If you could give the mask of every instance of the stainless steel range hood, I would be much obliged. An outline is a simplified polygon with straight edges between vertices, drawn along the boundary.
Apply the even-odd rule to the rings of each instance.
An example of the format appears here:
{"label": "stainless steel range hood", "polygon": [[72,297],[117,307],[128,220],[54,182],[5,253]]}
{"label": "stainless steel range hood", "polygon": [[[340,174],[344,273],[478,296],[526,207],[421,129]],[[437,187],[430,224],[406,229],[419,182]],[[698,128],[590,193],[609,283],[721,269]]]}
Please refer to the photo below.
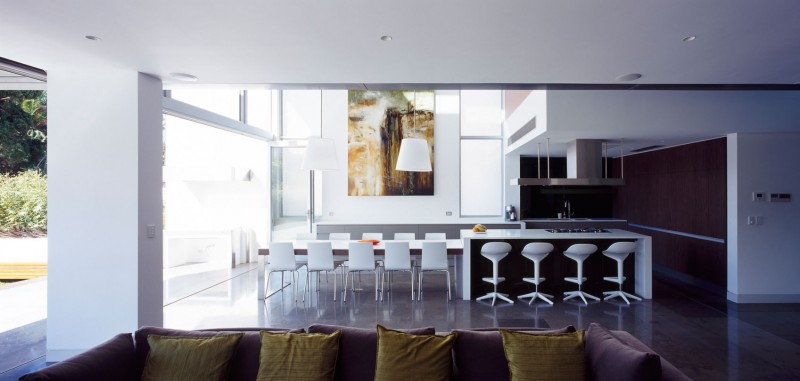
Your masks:
{"label": "stainless steel range hood", "polygon": [[624,178],[606,178],[602,176],[603,162],[603,140],[578,139],[568,143],[567,150],[567,178],[519,178],[511,180],[511,185],[527,186],[532,185],[546,186],[549,185],[572,186],[621,186],[625,184]]}

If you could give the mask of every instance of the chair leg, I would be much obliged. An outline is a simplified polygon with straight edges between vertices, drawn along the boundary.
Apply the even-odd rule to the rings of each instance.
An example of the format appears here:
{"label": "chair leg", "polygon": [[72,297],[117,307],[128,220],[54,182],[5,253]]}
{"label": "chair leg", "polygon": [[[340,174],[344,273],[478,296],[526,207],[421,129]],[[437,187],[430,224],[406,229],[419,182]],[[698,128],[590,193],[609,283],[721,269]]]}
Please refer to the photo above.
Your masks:
{"label": "chair leg", "polygon": [[420,270],[417,275],[418,279],[417,299],[417,301],[420,301],[421,299],[422,288],[423,276],[424,271]]}
{"label": "chair leg", "polygon": [[265,296],[268,295],[269,284],[272,272],[270,270],[267,274],[267,279],[265,285],[265,292],[264,294]]}
{"label": "chair leg", "polygon": [[306,293],[307,295],[309,289],[308,288],[310,272],[307,272],[305,281],[303,297],[303,302],[305,302],[306,297]]}
{"label": "chair leg", "polygon": [[[375,277],[375,297],[376,303],[378,300],[378,288],[379,282],[379,271],[376,270],[374,273]],[[381,291],[381,301],[383,300],[382,293],[382,288]]]}
{"label": "chair leg", "polygon": [[[337,275],[334,268],[333,275],[334,273],[334,289],[333,300],[336,301],[337,293],[337,284],[336,286],[337,280]],[[326,277],[327,279],[327,274]]]}
{"label": "chair leg", "polygon": [[347,281],[349,277],[349,270],[347,273],[346,271],[344,275],[343,294],[343,302],[346,302],[347,296]]}
{"label": "chair leg", "polygon": [[411,283],[410,281],[411,287],[411,297],[412,303],[414,300],[414,279],[415,281],[414,274],[414,268],[412,267],[410,271],[409,271],[411,275]]}
{"label": "chair leg", "polygon": [[452,300],[451,292],[450,277],[450,273],[448,269],[447,271],[445,271],[447,276],[448,294],[448,300]]}

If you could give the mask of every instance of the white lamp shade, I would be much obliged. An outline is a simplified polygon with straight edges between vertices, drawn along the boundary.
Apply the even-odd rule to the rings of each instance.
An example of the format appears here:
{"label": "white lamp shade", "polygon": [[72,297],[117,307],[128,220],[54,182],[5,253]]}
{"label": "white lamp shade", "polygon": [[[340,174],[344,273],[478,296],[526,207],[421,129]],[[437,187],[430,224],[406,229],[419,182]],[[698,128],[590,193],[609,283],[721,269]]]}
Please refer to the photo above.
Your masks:
{"label": "white lamp shade", "polygon": [[338,163],[336,153],[335,144],[333,140],[329,139],[314,137],[309,137],[303,161],[302,168],[305,170],[334,170],[338,169]]}
{"label": "white lamp shade", "polygon": [[415,138],[406,138],[401,141],[399,153],[395,169],[399,171],[422,172],[428,172],[432,171],[429,149],[427,141],[425,139]]}

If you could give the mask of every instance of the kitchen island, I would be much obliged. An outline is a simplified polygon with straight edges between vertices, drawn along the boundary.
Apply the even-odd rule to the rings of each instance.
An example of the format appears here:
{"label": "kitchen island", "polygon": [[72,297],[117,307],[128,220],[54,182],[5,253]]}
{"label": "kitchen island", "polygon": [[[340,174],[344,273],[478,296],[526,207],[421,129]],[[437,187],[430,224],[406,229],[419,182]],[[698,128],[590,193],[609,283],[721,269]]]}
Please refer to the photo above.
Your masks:
{"label": "kitchen island", "polygon": [[[636,294],[646,299],[652,299],[652,244],[651,237],[619,229],[608,229],[604,232],[583,232],[555,233],[542,229],[490,229],[484,233],[477,233],[470,230],[461,230],[460,234],[464,244],[462,259],[461,295],[466,301],[482,295],[486,286],[479,278],[491,275],[490,262],[480,255],[480,248],[484,243],[496,241],[507,242],[512,245],[512,252],[501,262],[500,277],[506,276],[506,281],[500,284],[499,291],[504,293],[504,289],[525,286],[521,281],[521,276],[533,276],[526,273],[531,268],[530,261],[524,258],[520,253],[525,244],[532,242],[551,242],[556,248],[542,263],[542,271],[547,279],[541,286],[544,291],[564,287],[563,276],[575,276],[566,268],[572,265],[563,260],[563,250],[570,245],[576,243],[592,243],[598,246],[598,251],[587,260],[584,269],[589,282],[593,282],[608,290],[616,289],[617,285],[609,282],[599,283],[603,276],[616,276],[616,267],[612,267],[602,253],[611,243],[619,241],[636,241],[636,252],[627,258],[626,263],[631,262],[633,271],[624,274],[627,278],[626,283],[633,281]],[[560,300],[562,295],[558,294],[556,300]],[[511,296],[517,297],[512,291]]]}

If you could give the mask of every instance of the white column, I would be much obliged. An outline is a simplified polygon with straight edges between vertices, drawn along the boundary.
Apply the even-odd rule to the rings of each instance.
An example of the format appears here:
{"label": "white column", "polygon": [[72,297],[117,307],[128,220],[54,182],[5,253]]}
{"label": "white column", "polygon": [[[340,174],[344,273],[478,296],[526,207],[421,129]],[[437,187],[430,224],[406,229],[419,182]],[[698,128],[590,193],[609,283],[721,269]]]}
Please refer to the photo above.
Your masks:
{"label": "white column", "polygon": [[[48,77],[48,217],[49,258],[47,339],[47,361],[58,361],[87,349],[121,332],[130,332],[142,325],[161,325],[163,320],[161,210],[161,89],[161,81],[134,71],[96,63],[49,68]],[[155,237],[147,237],[147,225],[154,225]]]}
{"label": "white column", "polygon": [[[800,161],[800,133],[739,133],[728,135],[728,161],[727,165],[728,181],[728,300],[738,303],[800,303],[800,279],[797,275],[797,270],[800,266],[800,257],[797,249],[800,245],[800,237],[797,233],[800,222],[800,178],[795,174],[797,165]],[[792,202],[774,202],[768,200],[771,193],[792,193]],[[767,199],[762,202],[753,198],[753,192],[764,192]],[[752,224],[748,223],[750,218],[758,220]]]}

